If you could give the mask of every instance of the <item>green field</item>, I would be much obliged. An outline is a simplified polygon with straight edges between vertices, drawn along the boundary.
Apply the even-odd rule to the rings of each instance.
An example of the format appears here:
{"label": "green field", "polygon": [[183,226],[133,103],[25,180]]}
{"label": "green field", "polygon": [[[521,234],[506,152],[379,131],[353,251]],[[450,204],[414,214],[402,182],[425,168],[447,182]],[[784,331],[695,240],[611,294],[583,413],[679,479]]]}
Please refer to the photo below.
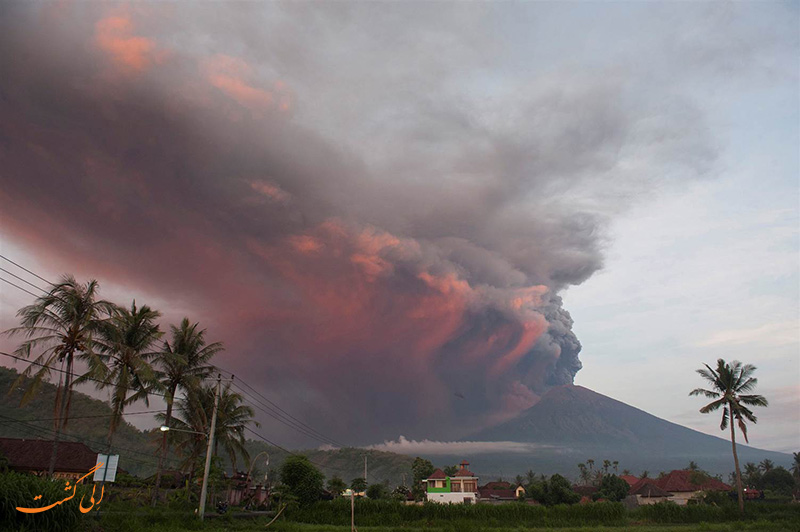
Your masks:
{"label": "green field", "polygon": [[[751,504],[744,518],[740,519],[735,506],[725,507],[704,506],[684,507],[669,505],[625,511],[620,504],[606,503],[578,506],[534,507],[514,504],[498,506],[479,505],[471,507],[431,505],[406,507],[400,504],[362,504],[356,512],[356,526],[360,532],[406,532],[422,530],[432,532],[467,532],[476,531],[507,532],[527,530],[587,531],[592,530],[620,531],[633,529],[641,531],[781,531],[800,532],[800,504]],[[163,532],[178,532],[188,530],[219,531],[228,530],[271,530],[283,532],[349,532],[350,510],[343,504],[320,503],[304,509],[297,508],[283,515],[266,529],[271,518],[264,516],[251,518],[239,516],[210,514],[204,524],[191,515],[163,510],[137,509],[127,512],[118,507],[106,515],[89,517],[81,525],[81,529],[92,532],[153,530]]]}

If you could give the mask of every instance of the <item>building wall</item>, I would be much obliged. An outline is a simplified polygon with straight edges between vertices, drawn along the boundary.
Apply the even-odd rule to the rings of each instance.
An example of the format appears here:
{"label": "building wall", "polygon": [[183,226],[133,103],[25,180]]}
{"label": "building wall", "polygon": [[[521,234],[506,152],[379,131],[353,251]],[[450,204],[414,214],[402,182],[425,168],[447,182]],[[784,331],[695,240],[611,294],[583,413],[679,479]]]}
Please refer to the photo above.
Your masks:
{"label": "building wall", "polygon": [[670,500],[669,498],[665,497],[644,497],[640,495],[636,495],[637,503],[640,505],[645,505],[656,504],[662,502]]}
{"label": "building wall", "polygon": [[687,505],[689,500],[697,497],[700,493],[699,491],[697,492],[670,492],[670,496],[669,500],[677,504],[682,506]]}
{"label": "building wall", "polygon": [[478,494],[469,492],[429,492],[427,494],[427,499],[428,501],[446,504],[461,504],[465,502],[465,499],[470,499],[469,503],[475,503],[478,499]]}
{"label": "building wall", "polygon": [[441,482],[441,478],[434,481],[427,481],[427,491],[430,493],[442,493],[451,491],[451,480],[448,476],[444,481],[444,487],[433,487],[435,482]]}

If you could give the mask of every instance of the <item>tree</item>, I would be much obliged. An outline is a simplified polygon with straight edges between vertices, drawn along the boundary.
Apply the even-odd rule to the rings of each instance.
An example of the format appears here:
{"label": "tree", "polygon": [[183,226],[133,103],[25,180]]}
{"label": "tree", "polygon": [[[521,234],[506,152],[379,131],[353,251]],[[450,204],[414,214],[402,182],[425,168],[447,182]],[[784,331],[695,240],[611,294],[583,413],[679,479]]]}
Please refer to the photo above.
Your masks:
{"label": "tree", "polygon": [[327,486],[327,490],[336,498],[341,497],[342,493],[347,489],[347,485],[340,477],[334,476],[328,481]]}
{"label": "tree", "polygon": [[[191,431],[195,433],[176,431],[177,448],[186,458],[184,466],[198,461],[206,451],[207,441],[205,436],[210,430],[217,386],[208,384],[188,391],[186,396],[178,400],[180,413],[173,418],[172,426],[183,431]],[[238,455],[249,461],[249,455],[245,447],[245,427],[251,423],[257,424],[252,419],[255,410],[243,403],[244,399],[241,394],[231,391],[230,381],[221,388],[217,412],[217,418],[214,436],[214,455],[221,445],[235,470]],[[165,419],[166,415],[158,414],[156,419]]]}
{"label": "tree", "polygon": [[443,471],[447,476],[452,476],[456,474],[458,470],[458,467],[454,465],[449,465],[444,468]]}
{"label": "tree", "polygon": [[611,474],[612,475],[605,475],[601,482],[597,494],[600,496],[597,498],[604,498],[610,501],[617,502],[622,500],[628,495],[630,487],[626,481],[615,475]]}
{"label": "tree", "polygon": [[149,407],[148,396],[158,384],[150,361],[155,355],[151,348],[163,334],[155,321],[160,317],[160,313],[145,305],[138,309],[134,300],[130,309],[122,308],[117,309],[111,318],[102,323],[96,343],[96,352],[88,356],[89,371],[74,382],[77,384],[92,379],[96,382],[96,389],[112,388],[111,399],[112,416],[109,425],[107,440],[108,450],[110,455],[113,436],[121,421],[125,407],[142,399]]}
{"label": "tree", "polygon": [[401,484],[394,489],[392,493],[392,499],[399,501],[406,501],[411,494],[411,490],[406,486]]}
{"label": "tree", "polygon": [[729,364],[722,359],[718,359],[716,370],[705,364],[705,368],[698,369],[697,373],[712,384],[712,390],[697,388],[690,392],[690,396],[702,395],[715,400],[700,409],[701,413],[706,414],[722,408],[723,412],[720,427],[724,431],[730,424],[730,430],[735,469],[740,513],[744,513],[744,504],[741,472],[736,447],[734,424],[735,419],[747,443],[748,441],[745,419],[756,424],[757,418],[747,406],[768,406],[768,401],[762,395],[746,394],[754,389],[757,384],[757,379],[752,376],[757,367],[749,364],[745,365],[738,361],[734,361]]}
{"label": "tree", "polygon": [[775,467],[764,473],[761,479],[761,487],[765,490],[769,490],[784,495],[791,495],[795,487],[795,480],[791,473],[781,466]]}
{"label": "tree", "polygon": [[698,471],[699,469],[699,467],[697,463],[693,461],[690,461],[688,466],[687,467],[688,470],[691,471]]}
{"label": "tree", "polygon": [[280,471],[280,480],[287,488],[291,495],[297,498],[298,502],[302,505],[308,505],[320,499],[323,487],[324,475],[311,463],[307,457],[300,455],[289,455],[282,465]]}
{"label": "tree", "polygon": [[588,485],[590,480],[590,473],[585,463],[578,463],[579,473],[579,477],[582,482],[584,486]]}
{"label": "tree", "polygon": [[580,495],[573,491],[568,480],[560,475],[554,474],[547,482],[543,483],[542,489],[541,498],[537,500],[543,504],[550,506],[561,504],[574,504],[580,501]]}
{"label": "tree", "polygon": [[362,477],[357,477],[352,480],[350,487],[354,492],[359,493],[364,492],[367,488],[367,481]]}
{"label": "tree", "polygon": [[793,452],[793,460],[791,468],[792,473],[795,478],[800,482],[800,452]]}
{"label": "tree", "polygon": [[366,492],[366,496],[370,499],[385,499],[389,497],[390,493],[386,485],[380,483],[372,484],[367,488]]}
{"label": "tree", "polygon": [[[745,463],[744,471],[743,480],[745,484],[749,487],[755,487],[760,485],[761,477],[761,472],[759,468],[756,464],[752,462]],[[734,474],[734,480],[735,478],[735,472]]]}
{"label": "tree", "polygon": [[649,478],[649,471],[647,470],[643,470],[640,475],[640,478]]}
{"label": "tree", "polygon": [[774,467],[774,462],[768,459],[764,459],[759,465],[760,470],[766,473],[773,469],[775,466]]}
{"label": "tree", "polygon": [[55,433],[48,474],[53,475],[61,432],[67,426],[73,383],[74,364],[76,359],[85,361],[94,355],[95,339],[104,320],[117,309],[113,303],[103,300],[97,300],[100,285],[93,279],[82,285],[72,275],[65,275],[59,283],[52,285],[46,295],[38,297],[34,303],[19,310],[20,326],[4,331],[7,336],[22,336],[27,339],[15,350],[15,354],[26,359],[30,358],[32,350],[42,350],[21,374],[11,389],[15,389],[27,378],[33,374],[32,380],[22,399],[23,404],[29,401],[40,389],[43,381],[47,379],[60,363],[63,372],[57,388],[54,409],[54,423]]}
{"label": "tree", "polygon": [[[170,426],[175,398],[178,391],[187,392],[195,388],[212,373],[213,367],[210,362],[214,355],[223,350],[222,344],[218,343],[206,344],[205,331],[200,329],[198,323],[191,324],[188,318],[184,318],[179,327],[171,326],[171,341],[166,341],[161,352],[157,356],[155,363],[159,370],[158,376],[165,394],[165,401],[167,406],[163,424]],[[168,432],[163,433],[152,504],[156,505],[164,461],[168,452],[169,444]]]}
{"label": "tree", "polygon": [[431,461],[416,456],[412,464],[413,481],[412,490],[415,499],[418,500],[424,498],[425,490],[422,483],[423,480],[428,478],[433,473],[435,469]]}

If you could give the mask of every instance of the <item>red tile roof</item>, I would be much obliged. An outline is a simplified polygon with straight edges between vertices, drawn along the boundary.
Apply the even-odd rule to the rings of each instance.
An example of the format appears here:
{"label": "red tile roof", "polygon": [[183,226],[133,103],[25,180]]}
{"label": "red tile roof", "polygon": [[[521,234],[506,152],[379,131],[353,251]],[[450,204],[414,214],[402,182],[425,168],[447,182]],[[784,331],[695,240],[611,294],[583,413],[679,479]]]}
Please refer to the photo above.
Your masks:
{"label": "red tile roof", "polygon": [[497,499],[516,500],[517,498],[515,490],[511,489],[499,489],[479,488],[478,492],[481,499]]}
{"label": "red tile roof", "polygon": [[629,485],[630,486],[632,486],[639,482],[639,478],[632,475],[621,475],[620,478],[626,481]]}
{"label": "red tile roof", "polygon": [[501,481],[494,481],[488,483],[481,488],[484,488],[493,490],[500,489],[511,489],[511,485],[509,482]]}
{"label": "red tile roof", "polygon": [[[53,442],[48,440],[5,438],[0,438],[0,451],[8,460],[10,469],[20,471],[47,471],[49,467]],[[84,444],[79,442],[72,442],[60,441],[58,445],[57,456],[55,468],[55,472],[86,473],[96,465],[97,454]]]}
{"label": "red tile roof", "polygon": [[454,477],[475,477],[474,473],[473,473],[462,466],[453,476]]}
{"label": "red tile roof", "polygon": [[447,478],[445,474],[442,470],[437,468],[428,478],[427,480],[443,480]]}
{"label": "red tile roof", "polygon": [[663,477],[656,479],[643,478],[631,488],[631,493],[636,492],[644,483],[649,482],[663,490],[669,492],[684,492],[707,491],[730,491],[732,488],[718,479],[711,477],[704,478],[703,474],[698,472],[687,470],[674,470]]}
{"label": "red tile roof", "polygon": [[636,487],[631,489],[630,494],[633,495],[640,495],[647,498],[658,497],[669,497],[670,493],[656,485],[653,479],[642,479],[642,482],[637,483]]}

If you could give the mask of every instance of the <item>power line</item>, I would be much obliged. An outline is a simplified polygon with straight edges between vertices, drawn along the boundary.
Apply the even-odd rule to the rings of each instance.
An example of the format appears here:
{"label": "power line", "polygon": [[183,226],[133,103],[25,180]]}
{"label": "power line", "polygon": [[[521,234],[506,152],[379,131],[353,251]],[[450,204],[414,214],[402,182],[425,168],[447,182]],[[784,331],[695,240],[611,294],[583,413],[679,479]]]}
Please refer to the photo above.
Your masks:
{"label": "power line", "polygon": [[[256,432],[252,429],[244,425],[244,428],[262,440],[269,444],[290,455],[295,456],[302,456],[289,450],[268,439],[262,435]],[[306,456],[305,458],[311,463],[319,467],[323,468],[342,472],[346,472],[346,470],[337,467],[331,466],[327,466],[319,463],[312,460]]]}
{"label": "power line", "polygon": [[43,292],[47,293],[47,290],[45,290],[34,284],[28,281],[22,277],[17,275],[12,272],[1,267],[0,266],[0,271],[2,271],[29,285]]}
{"label": "power line", "polygon": [[7,280],[4,278],[0,277],[0,281],[1,280],[17,288],[22,291],[27,293],[34,297],[41,297],[36,294],[33,293],[26,289],[19,286],[12,282]]}
{"label": "power line", "polygon": [[[260,400],[240,387],[235,381],[234,386],[256,403],[258,408],[285,425],[311,438],[326,444],[342,447],[346,446],[327,436],[292,415],[239,378],[240,382],[260,398]],[[0,257],[45,282],[51,284],[48,280],[1,254]],[[0,353],[15,359],[44,367],[44,364],[40,364],[5,353]],[[89,380],[107,386],[112,383],[84,376],[84,380]],[[35,294],[4,279],[0,279],[35,297],[40,297]],[[150,395],[166,398],[165,394],[151,392]],[[218,370],[233,375],[230,371],[217,367]],[[28,283],[42,291],[47,292],[32,283]],[[54,368],[49,370],[65,372]]]}
{"label": "power line", "polygon": [[234,386],[255,402],[254,406],[274,419],[306,436],[325,444],[340,446],[340,445],[333,441],[319,437],[310,431],[306,430],[299,426],[292,423],[254,397],[234,382]]}
{"label": "power line", "polygon": [[43,281],[49,285],[52,285],[53,283],[24,267],[10,259],[0,254],[0,258],[5,260],[32,275]]}
{"label": "power line", "polygon": [[[59,368],[49,367],[45,364],[40,363],[33,361],[4,352],[0,352],[0,355],[6,356],[17,360],[41,367],[48,367],[48,371],[55,371],[66,375],[67,371]],[[104,386],[110,386],[114,384],[108,381],[104,381],[90,377],[85,377],[84,375],[83,380],[95,382],[103,385]],[[150,390],[149,395],[166,398],[166,394],[161,394]],[[125,390],[136,390],[136,388],[126,387]]]}
{"label": "power line", "polygon": [[314,438],[324,443],[328,443],[340,447],[346,447],[346,446],[318,431],[295,417],[259,392],[242,379],[237,380],[274,408],[269,408],[274,411],[275,409],[281,413],[283,417],[289,418],[291,421],[300,426],[299,431]]}
{"label": "power line", "polygon": [[[83,419],[107,418],[116,416],[113,414],[101,414],[99,415],[69,416],[68,420]],[[157,413],[164,413],[164,410],[147,410],[149,411],[129,412],[122,412],[121,416],[123,417],[131,415],[139,415]],[[37,419],[17,420],[17,422],[31,422],[54,421],[61,418],[35,418]],[[173,411],[185,411],[186,409],[174,406]],[[0,420],[0,424],[5,422]],[[11,421],[4,421],[9,422]]]}
{"label": "power line", "polygon": [[[55,430],[31,424],[23,420],[20,420],[0,414],[0,417],[10,421],[15,421],[26,427],[43,432],[55,434]],[[107,442],[102,442],[82,437],[76,435],[62,430],[60,435],[72,438],[82,443],[90,443],[99,446],[101,449],[107,446]],[[125,451],[150,458],[155,461],[159,458],[155,454],[151,454],[120,446],[115,445],[111,448],[115,449]],[[179,463],[177,459],[168,458],[168,460],[174,463]],[[146,462],[139,460],[140,464]]]}

